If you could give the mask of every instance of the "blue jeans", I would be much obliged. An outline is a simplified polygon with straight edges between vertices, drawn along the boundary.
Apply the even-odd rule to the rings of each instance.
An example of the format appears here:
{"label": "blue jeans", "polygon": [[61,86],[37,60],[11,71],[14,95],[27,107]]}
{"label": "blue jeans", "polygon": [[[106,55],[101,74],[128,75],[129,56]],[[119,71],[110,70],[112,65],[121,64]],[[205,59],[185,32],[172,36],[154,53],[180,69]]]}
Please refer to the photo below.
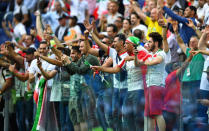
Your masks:
{"label": "blue jeans", "polygon": [[85,123],[86,121],[88,125],[88,129],[93,129],[91,128],[98,127],[99,125],[99,123],[97,119],[96,102],[96,98],[91,87],[84,87],[82,90],[81,98],[80,101],[81,99],[82,112],[84,117]]}
{"label": "blue jeans", "polygon": [[124,121],[123,124],[124,124],[123,126],[125,130],[134,131],[143,131],[144,129],[144,105],[145,101],[144,94],[144,90],[140,89],[142,90],[128,91],[128,92],[126,96],[123,108]]}
{"label": "blue jeans", "polygon": [[25,112],[24,103],[24,99],[23,98],[19,98],[21,99],[17,100],[16,105],[16,118],[18,129],[18,130],[23,131],[27,130],[25,128],[25,121],[24,123],[25,119]]}
{"label": "blue jeans", "polygon": [[60,127],[61,131],[74,131],[72,122],[71,121],[69,115],[68,102],[63,102],[63,101],[59,103],[59,108],[60,114],[59,112],[60,117],[60,121],[61,129]]}
{"label": "blue jeans", "polygon": [[121,131],[122,129],[122,109],[124,102],[127,92],[127,88],[125,89],[113,88],[112,103],[113,121],[112,119],[111,126],[112,127],[114,128],[114,131],[118,131],[116,130]]}

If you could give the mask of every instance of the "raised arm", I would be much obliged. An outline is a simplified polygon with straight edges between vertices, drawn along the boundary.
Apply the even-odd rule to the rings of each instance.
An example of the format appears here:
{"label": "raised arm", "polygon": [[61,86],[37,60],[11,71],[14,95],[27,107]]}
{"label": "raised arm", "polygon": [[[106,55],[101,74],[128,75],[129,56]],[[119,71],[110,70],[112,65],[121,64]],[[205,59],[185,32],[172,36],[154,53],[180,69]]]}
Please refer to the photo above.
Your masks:
{"label": "raised arm", "polygon": [[41,61],[39,59],[37,62],[38,67],[40,70],[45,79],[48,80],[52,78],[56,75],[57,71],[55,70],[54,70],[47,72],[43,70]]}
{"label": "raised arm", "polygon": [[140,8],[139,5],[138,7],[135,1],[133,2],[131,2],[131,6],[132,8],[137,14],[144,22],[146,21],[147,17]]}
{"label": "raised arm", "polygon": [[175,34],[177,37],[177,42],[179,46],[182,50],[184,53],[185,55],[186,53],[186,51],[187,47],[180,36],[180,34],[178,32],[178,23],[176,22],[177,23],[173,23],[173,29],[175,33]]}
{"label": "raised arm", "polygon": [[88,38],[89,34],[88,30],[87,29],[84,33],[85,39],[85,45],[86,49],[88,52],[88,53],[98,57],[99,55],[99,50],[97,49],[91,48],[89,42]]}
{"label": "raised arm", "polygon": [[191,52],[190,55],[186,60],[181,67],[181,68],[178,69],[176,74],[177,76],[181,76],[182,73],[184,73],[189,64],[193,57],[193,55]]}
{"label": "raised arm", "polygon": [[21,73],[17,70],[16,69],[16,64],[12,65],[9,66],[9,71],[13,73],[13,75],[19,79],[19,80],[24,82],[28,80],[29,78],[29,73],[28,72],[22,73]]}
{"label": "raised arm", "polygon": [[51,64],[58,66],[62,66],[63,65],[62,62],[54,59],[52,59],[46,56],[41,55],[39,52],[35,52],[34,55],[37,57],[39,57],[44,60]]}
{"label": "raised arm", "polygon": [[206,42],[207,36],[209,33],[209,26],[207,26],[204,31],[204,32],[201,37],[198,44],[198,49],[201,50],[206,50],[207,46],[206,48]]}
{"label": "raised arm", "polygon": [[202,34],[200,30],[195,27],[197,26],[195,26],[193,21],[190,19],[188,19],[189,24],[188,22],[187,25],[188,26],[194,30],[200,40]]}
{"label": "raised arm", "polygon": [[120,72],[121,68],[118,66],[112,67],[98,66],[92,66],[91,68],[95,71],[100,71],[110,73],[116,73]]}
{"label": "raised arm", "polygon": [[163,26],[162,27],[162,30],[163,34],[162,32],[163,40],[163,49],[166,54],[169,50],[169,47],[167,39],[167,23],[165,23],[164,18],[163,20],[163,16],[162,18],[158,20],[159,25]]}
{"label": "raised arm", "polygon": [[38,11],[35,12],[36,18],[36,22],[37,34],[43,39],[44,38],[43,35],[43,30],[41,25],[42,25],[41,23],[41,19],[40,12]]}

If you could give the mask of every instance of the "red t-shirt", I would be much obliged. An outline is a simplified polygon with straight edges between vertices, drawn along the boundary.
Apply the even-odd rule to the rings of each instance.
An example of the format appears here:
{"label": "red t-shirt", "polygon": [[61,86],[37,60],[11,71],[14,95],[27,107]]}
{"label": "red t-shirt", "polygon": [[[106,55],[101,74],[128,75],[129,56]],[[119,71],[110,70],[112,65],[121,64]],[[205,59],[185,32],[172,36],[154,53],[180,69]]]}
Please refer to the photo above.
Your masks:
{"label": "red t-shirt", "polygon": [[163,109],[169,112],[172,112],[178,114],[180,113],[180,106],[181,92],[180,87],[181,89],[180,81],[177,76],[176,74],[177,72],[177,70],[172,72],[167,76],[165,83],[166,84],[165,87],[164,105],[164,108]]}

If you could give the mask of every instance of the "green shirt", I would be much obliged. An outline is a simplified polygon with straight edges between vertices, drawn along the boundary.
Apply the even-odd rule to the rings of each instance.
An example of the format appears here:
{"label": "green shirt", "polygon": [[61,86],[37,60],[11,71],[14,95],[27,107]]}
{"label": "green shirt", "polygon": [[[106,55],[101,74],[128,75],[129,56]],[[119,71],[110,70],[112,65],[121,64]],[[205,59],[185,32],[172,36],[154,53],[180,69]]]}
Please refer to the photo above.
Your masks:
{"label": "green shirt", "polygon": [[99,62],[97,58],[97,57],[94,56],[90,54],[89,54],[86,56],[83,55],[79,60],[77,63],[72,62],[71,64],[67,65],[68,68],[71,74],[75,74],[76,73],[82,75],[88,74],[92,74],[93,73],[92,70],[91,70],[89,65],[84,64],[85,61],[88,61],[88,63],[95,66],[99,66]]}
{"label": "green shirt", "polygon": [[[181,81],[185,82],[189,82],[192,81],[201,80],[202,73],[205,59],[202,54],[198,53],[200,54],[195,55],[189,65],[186,69],[184,73],[183,80]],[[192,49],[188,48],[186,49],[186,53],[187,59],[190,55],[189,51]]]}

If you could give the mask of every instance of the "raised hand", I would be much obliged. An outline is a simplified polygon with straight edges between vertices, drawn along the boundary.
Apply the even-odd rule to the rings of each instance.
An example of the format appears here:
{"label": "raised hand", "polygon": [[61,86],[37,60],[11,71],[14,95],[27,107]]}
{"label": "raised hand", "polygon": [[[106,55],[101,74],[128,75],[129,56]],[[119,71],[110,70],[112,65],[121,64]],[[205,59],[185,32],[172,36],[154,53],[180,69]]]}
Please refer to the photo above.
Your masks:
{"label": "raised hand", "polygon": [[195,26],[192,20],[191,19],[187,19],[189,23],[185,23],[188,25],[186,26],[190,26],[189,27],[194,29],[195,27]]}
{"label": "raised hand", "polygon": [[9,67],[9,71],[12,72],[14,72],[16,68],[16,62],[14,65],[10,65]]}
{"label": "raised hand", "polygon": [[35,52],[34,53],[35,58],[36,57],[40,57],[40,53],[37,51]]}
{"label": "raised hand", "polygon": [[178,22],[174,21],[176,22],[173,22],[172,26],[175,33],[178,33]]}
{"label": "raised hand", "polygon": [[209,32],[209,24],[208,26],[206,26],[204,31],[208,36]]}
{"label": "raised hand", "polygon": [[89,33],[88,29],[87,31],[86,29],[84,32],[85,39],[88,39]]}
{"label": "raised hand", "polygon": [[71,62],[68,56],[64,54],[61,58],[61,60],[64,66],[65,65],[72,63]]}
{"label": "raised hand", "polygon": [[34,15],[36,16],[40,16],[40,11],[36,10],[38,11],[35,11]]}
{"label": "raised hand", "polygon": [[84,20],[84,25],[87,31],[88,29],[89,33],[92,29],[94,27],[90,24],[88,20]]}
{"label": "raised hand", "polygon": [[37,63],[37,65],[39,69],[42,67],[42,63],[38,58]]}

